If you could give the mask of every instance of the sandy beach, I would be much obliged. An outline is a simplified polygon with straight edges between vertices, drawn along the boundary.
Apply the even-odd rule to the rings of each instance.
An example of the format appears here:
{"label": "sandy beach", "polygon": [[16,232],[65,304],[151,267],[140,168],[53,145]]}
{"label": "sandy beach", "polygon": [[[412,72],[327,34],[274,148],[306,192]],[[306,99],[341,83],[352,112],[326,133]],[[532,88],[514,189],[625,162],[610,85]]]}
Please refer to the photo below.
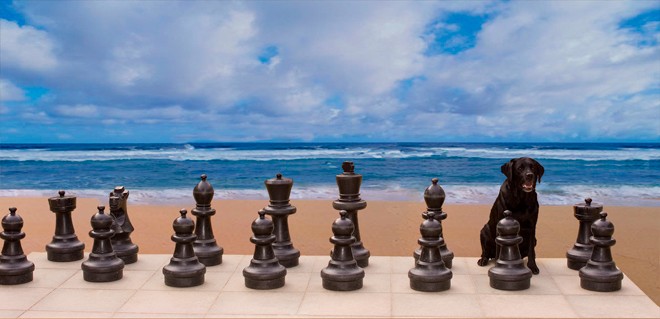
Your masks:
{"label": "sandy beach", "polygon": [[[615,262],[655,303],[660,305],[660,283],[659,279],[660,257],[660,207],[633,207],[605,206],[608,217],[614,224],[616,244],[612,250]],[[359,213],[359,219],[362,241],[372,255],[411,256],[416,247],[419,234],[420,214],[426,208],[423,202],[367,201],[368,207]],[[332,208],[331,200],[292,200],[292,204],[297,207],[297,213],[289,217],[289,225],[293,244],[304,255],[327,255],[332,247],[328,240],[331,235],[330,225],[339,215]],[[214,200],[213,207],[218,211],[212,220],[215,237],[226,254],[252,254],[254,247],[249,241],[251,234],[250,225],[258,210],[268,204],[265,200]],[[160,253],[171,254],[175,245],[169,240],[172,233],[172,223],[181,208],[192,209],[194,205],[193,201],[184,207],[151,205],[131,205],[129,198],[129,216],[136,230],[132,235],[133,241],[139,245],[141,254]],[[443,223],[445,239],[449,248],[456,256],[477,258],[480,254],[479,231],[487,219],[491,205],[444,205],[448,217]],[[541,206],[537,232],[537,257],[564,258],[566,251],[572,247],[577,235],[578,223],[573,214],[572,206]],[[45,251],[45,245],[51,241],[54,230],[55,215],[49,210],[47,198],[0,197],[0,208],[16,207],[25,224],[23,230],[27,235],[22,244],[25,253]],[[90,217],[97,212],[96,206],[100,204],[96,199],[78,198],[77,208],[72,215],[77,236],[86,244],[86,251],[91,251],[92,241],[88,234]]]}

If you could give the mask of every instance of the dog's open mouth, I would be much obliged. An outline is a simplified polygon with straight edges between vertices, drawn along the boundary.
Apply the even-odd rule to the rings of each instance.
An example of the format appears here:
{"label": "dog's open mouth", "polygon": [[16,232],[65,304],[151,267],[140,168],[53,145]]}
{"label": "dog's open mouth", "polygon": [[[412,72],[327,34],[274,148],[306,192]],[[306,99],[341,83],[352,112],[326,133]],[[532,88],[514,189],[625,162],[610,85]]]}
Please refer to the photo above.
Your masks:
{"label": "dog's open mouth", "polygon": [[524,192],[531,192],[535,189],[534,188],[533,182],[525,182],[527,183],[523,183],[522,188]]}

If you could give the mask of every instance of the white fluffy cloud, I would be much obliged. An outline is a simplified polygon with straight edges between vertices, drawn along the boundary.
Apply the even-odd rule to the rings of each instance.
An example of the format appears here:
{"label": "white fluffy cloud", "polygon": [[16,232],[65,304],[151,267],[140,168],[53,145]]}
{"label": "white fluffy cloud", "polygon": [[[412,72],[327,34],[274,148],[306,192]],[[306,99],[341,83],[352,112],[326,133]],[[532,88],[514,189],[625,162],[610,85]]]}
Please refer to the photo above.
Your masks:
{"label": "white fluffy cloud", "polygon": [[[503,139],[540,140],[659,139],[660,125],[651,119],[660,112],[658,101],[658,21],[651,21],[634,29],[621,27],[620,22],[656,8],[653,2],[485,2],[171,2],[90,1],[86,2],[23,2],[17,5],[26,18],[26,26],[2,20],[2,75],[16,88],[36,86],[50,89],[49,101],[30,101],[33,117],[5,112],[25,121],[50,119],[70,126],[99,124],[133,132],[125,136],[138,140],[145,125],[172,125],[162,136],[163,141],[292,139],[297,140],[360,138],[374,140],[400,140]],[[475,34],[462,33],[467,26],[450,19],[454,15],[475,16],[484,21]],[[435,50],[440,40],[429,29],[456,34],[443,45],[453,48],[464,47],[460,52]]]}

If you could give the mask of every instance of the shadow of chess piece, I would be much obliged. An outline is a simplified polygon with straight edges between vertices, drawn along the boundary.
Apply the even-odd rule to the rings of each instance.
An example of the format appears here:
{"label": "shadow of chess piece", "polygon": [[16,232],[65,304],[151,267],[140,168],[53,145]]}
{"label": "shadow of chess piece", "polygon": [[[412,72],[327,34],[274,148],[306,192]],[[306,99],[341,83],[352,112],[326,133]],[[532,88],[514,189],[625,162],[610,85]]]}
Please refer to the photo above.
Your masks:
{"label": "shadow of chess piece", "polygon": [[584,203],[577,204],[573,206],[575,218],[579,220],[579,228],[576,242],[572,248],[567,251],[566,255],[568,268],[575,270],[578,270],[586,265],[592,254],[593,250],[593,244],[591,244],[589,239],[592,235],[591,230],[591,226],[593,222],[599,219],[599,213],[603,210],[603,206],[592,202],[592,198],[586,198]]}
{"label": "shadow of chess piece", "polygon": [[440,222],[436,220],[436,212],[430,211],[422,215],[424,219],[420,227],[421,238],[417,241],[421,246],[420,256],[415,262],[415,267],[408,272],[408,276],[410,280],[410,286],[413,290],[428,292],[434,292],[448,290],[451,284],[452,272],[445,265],[441,255],[440,248],[444,241],[441,236],[442,230],[442,226]]}
{"label": "shadow of chess piece", "polygon": [[266,214],[271,216],[274,227],[274,232],[276,239],[272,246],[276,257],[281,265],[288,268],[296,266],[299,264],[300,251],[293,247],[290,236],[288,222],[288,216],[296,212],[296,207],[289,204],[290,193],[293,185],[293,180],[288,178],[283,178],[281,174],[277,174],[275,178],[266,180],[265,183],[270,198],[269,205],[264,208]]}
{"label": "shadow of chess piece", "polygon": [[119,258],[123,260],[125,264],[135,263],[138,258],[139,247],[131,241],[130,235],[135,230],[130,221],[127,209],[127,200],[129,196],[129,191],[122,186],[116,186],[113,192],[110,192],[109,199],[110,215],[113,219],[113,226],[114,234],[111,240],[113,249]]}
{"label": "shadow of chess piece", "polygon": [[249,266],[243,269],[243,274],[245,281],[245,286],[249,288],[262,290],[279,288],[284,286],[287,272],[286,268],[279,263],[272,246],[276,239],[276,235],[273,235],[274,225],[272,221],[265,218],[265,210],[260,210],[258,219],[254,220],[251,226],[254,235],[249,239],[255,246],[254,254]]}
{"label": "shadow of chess piece", "polygon": [[360,198],[360,188],[362,180],[362,175],[354,173],[354,163],[346,160],[342,165],[343,173],[336,176],[336,180],[339,190],[339,198],[333,202],[333,208],[337,210],[343,210],[347,211],[347,216],[352,222],[354,226],[353,236],[355,237],[355,241],[351,246],[353,255],[359,266],[363,268],[367,267],[369,263],[370,252],[362,244],[358,219],[358,210],[366,209],[367,203]]}
{"label": "shadow of chess piece", "polygon": [[362,288],[365,274],[363,269],[359,267],[353,256],[351,244],[355,242],[355,238],[352,234],[354,233],[354,227],[352,222],[348,217],[348,213],[344,210],[340,210],[340,217],[334,221],[332,227],[333,235],[329,241],[334,244],[334,248],[331,252],[331,259],[327,267],[321,270],[322,283],[325,289],[337,291],[350,291]]}
{"label": "shadow of chess piece", "polygon": [[84,258],[84,251],[85,245],[77,238],[72,221],[71,214],[76,207],[76,196],[65,196],[65,191],[61,190],[58,196],[52,197],[48,199],[51,212],[55,213],[56,218],[55,225],[55,233],[51,242],[46,245],[47,260],[57,262],[66,262],[80,260]]}
{"label": "shadow of chess piece", "polygon": [[92,216],[90,223],[93,229],[88,233],[94,241],[92,250],[87,260],[82,263],[83,279],[90,282],[109,282],[121,279],[123,275],[124,262],[116,254],[113,249],[111,242],[111,238],[114,234],[112,228],[113,220],[111,216],[104,214],[105,206],[98,206],[98,213]]}
{"label": "shadow of chess piece", "polygon": [[[438,179],[433,177],[432,183],[424,192],[424,197],[427,207],[427,212],[423,213],[424,215],[428,212],[434,212],[438,222],[440,223],[447,218],[447,213],[442,210],[442,206],[445,200],[445,193],[441,186],[438,183]],[[452,262],[454,257],[454,253],[448,249],[442,231],[442,226],[440,229],[441,232],[439,236],[443,238],[442,244],[439,249],[445,266],[448,268],[452,268]],[[415,251],[413,255],[416,261],[418,260],[422,249],[422,246]]]}
{"label": "shadow of chess piece", "polygon": [[601,211],[599,220],[597,220],[592,224],[591,229],[593,236],[590,237],[590,241],[594,246],[592,255],[584,267],[579,270],[580,284],[583,289],[601,292],[610,292],[620,290],[623,277],[623,273],[617,268],[611,254],[611,247],[617,242],[612,236],[614,232],[614,227],[612,223],[606,219],[607,213]]}
{"label": "shadow of chess piece", "polygon": [[215,209],[211,208],[211,204],[214,194],[214,190],[211,184],[207,180],[207,174],[201,174],[201,180],[196,186],[192,192],[196,202],[196,207],[191,212],[196,218],[197,222],[195,232],[197,237],[193,245],[195,253],[200,262],[206,266],[214,266],[222,263],[223,248],[217,245],[213,232],[211,218],[216,213]]}
{"label": "shadow of chess piece", "polygon": [[179,211],[181,216],[174,220],[173,224],[174,234],[171,238],[175,245],[175,250],[169,264],[163,267],[163,272],[166,285],[174,287],[191,287],[203,284],[206,268],[204,264],[200,263],[194,252],[193,246],[196,236],[193,232],[195,228],[194,220],[186,217],[187,211],[183,209]]}
{"label": "shadow of chess piece", "polygon": [[500,249],[499,256],[494,267],[489,269],[488,274],[490,278],[490,287],[501,290],[522,290],[530,288],[532,274],[531,270],[524,265],[518,245],[523,241],[522,237],[518,235],[520,228],[519,222],[512,217],[511,211],[507,210],[504,213],[504,218],[499,221],[496,227],[498,236],[496,238],[496,242]]}
{"label": "shadow of chess piece", "polygon": [[16,214],[16,207],[9,208],[10,213],[2,218],[2,224],[3,230],[0,234],[0,238],[4,239],[4,243],[0,257],[0,285],[14,285],[26,283],[33,280],[33,274],[35,267],[33,263],[28,260],[22,248],[20,240],[25,238],[25,234],[22,230],[23,226],[23,220],[20,216]]}

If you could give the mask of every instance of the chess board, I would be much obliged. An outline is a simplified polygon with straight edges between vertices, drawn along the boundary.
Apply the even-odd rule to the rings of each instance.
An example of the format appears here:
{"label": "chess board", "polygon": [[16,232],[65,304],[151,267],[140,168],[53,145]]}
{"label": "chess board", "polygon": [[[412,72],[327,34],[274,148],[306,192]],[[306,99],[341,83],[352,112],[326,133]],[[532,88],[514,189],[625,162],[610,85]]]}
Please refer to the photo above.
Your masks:
{"label": "chess board", "polygon": [[222,265],[208,267],[203,285],[190,288],[173,288],[165,285],[161,268],[169,262],[170,255],[139,255],[139,261],[125,266],[123,280],[107,283],[93,283],[84,281],[80,266],[82,261],[59,263],[47,261],[46,253],[34,252],[27,256],[36,266],[33,282],[14,286],[0,286],[0,317],[269,317],[307,318],[350,317],[376,317],[393,318],[416,317],[519,318],[567,317],[574,318],[660,317],[660,308],[629,279],[624,277],[621,291],[606,293],[591,292],[580,288],[578,273],[566,267],[566,259],[536,258],[541,272],[532,278],[530,290],[512,292],[496,290],[489,286],[488,267],[476,266],[476,258],[457,257],[453,261],[451,287],[448,291],[433,293],[418,292],[410,289],[407,272],[414,265],[413,257],[372,256],[365,271],[364,287],[358,291],[344,292],[323,290],[320,270],[328,265],[329,256],[301,256],[299,266],[287,269],[286,284],[282,288],[264,291],[251,290],[245,287],[242,271],[249,263],[252,256],[236,255],[224,255]]}

